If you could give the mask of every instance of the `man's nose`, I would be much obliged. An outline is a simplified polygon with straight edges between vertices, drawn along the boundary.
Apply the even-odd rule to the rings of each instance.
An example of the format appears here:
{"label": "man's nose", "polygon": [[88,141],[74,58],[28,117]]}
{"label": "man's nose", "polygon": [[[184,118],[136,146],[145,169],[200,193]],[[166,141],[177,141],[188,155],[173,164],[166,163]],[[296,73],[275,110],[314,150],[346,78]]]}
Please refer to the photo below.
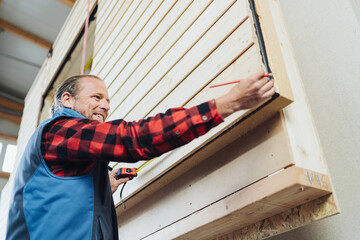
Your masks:
{"label": "man's nose", "polygon": [[103,100],[101,106],[101,108],[105,110],[107,113],[110,109],[110,105],[108,101],[104,99]]}

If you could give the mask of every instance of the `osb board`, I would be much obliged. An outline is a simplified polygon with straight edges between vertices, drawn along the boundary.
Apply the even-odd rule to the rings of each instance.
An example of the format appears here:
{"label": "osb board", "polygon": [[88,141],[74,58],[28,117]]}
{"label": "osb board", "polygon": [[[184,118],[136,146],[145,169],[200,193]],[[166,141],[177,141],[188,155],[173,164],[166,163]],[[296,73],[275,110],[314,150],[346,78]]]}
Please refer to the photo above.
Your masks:
{"label": "osb board", "polygon": [[329,194],[332,190],[328,176],[308,170],[292,166],[274,175],[261,180],[198,211],[190,215],[186,216],[178,221],[150,235],[143,239],[195,239],[200,240],[213,238],[217,236],[223,236],[226,232],[255,223],[265,218],[273,216],[286,210]]}
{"label": "osb board", "polygon": [[253,240],[266,239],[291,230],[307,225],[311,223],[325,218],[339,213],[340,211],[337,206],[333,194],[330,194],[301,205],[295,207],[271,217],[262,220],[256,223],[216,238],[212,240]]}

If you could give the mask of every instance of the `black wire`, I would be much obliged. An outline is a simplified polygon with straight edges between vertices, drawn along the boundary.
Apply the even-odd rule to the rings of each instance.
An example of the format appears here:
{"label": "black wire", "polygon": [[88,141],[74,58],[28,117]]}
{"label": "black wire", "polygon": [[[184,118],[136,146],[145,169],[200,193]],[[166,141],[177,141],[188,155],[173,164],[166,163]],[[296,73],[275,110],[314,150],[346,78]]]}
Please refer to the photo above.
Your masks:
{"label": "black wire", "polygon": [[121,191],[120,192],[120,199],[124,209],[126,208],[125,204],[122,198],[122,193],[125,186],[127,182],[125,182],[122,187]]}
{"label": "black wire", "polygon": [[260,23],[258,14],[257,14],[254,0],[249,0],[250,7],[253,17],[255,30],[257,35],[259,44],[260,52],[262,59],[266,72],[267,73],[271,73],[271,71],[268,60],[266,49]]}

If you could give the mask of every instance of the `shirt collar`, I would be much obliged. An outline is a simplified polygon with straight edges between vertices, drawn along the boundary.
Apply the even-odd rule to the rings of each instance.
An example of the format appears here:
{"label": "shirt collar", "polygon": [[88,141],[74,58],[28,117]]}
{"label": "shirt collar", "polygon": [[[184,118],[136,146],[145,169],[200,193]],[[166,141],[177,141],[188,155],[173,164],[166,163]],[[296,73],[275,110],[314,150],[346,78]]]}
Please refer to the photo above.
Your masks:
{"label": "shirt collar", "polygon": [[69,108],[63,107],[62,108],[58,108],[53,115],[53,119],[54,118],[61,116],[68,116],[76,118],[85,118],[85,117],[76,111]]}

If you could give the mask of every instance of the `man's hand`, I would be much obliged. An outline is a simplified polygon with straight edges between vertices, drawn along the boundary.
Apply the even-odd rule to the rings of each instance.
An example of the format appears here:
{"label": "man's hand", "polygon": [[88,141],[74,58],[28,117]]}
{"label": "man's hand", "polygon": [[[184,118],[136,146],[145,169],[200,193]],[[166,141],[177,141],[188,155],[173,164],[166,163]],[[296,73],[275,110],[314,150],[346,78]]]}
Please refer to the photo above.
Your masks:
{"label": "man's hand", "polygon": [[119,186],[120,185],[128,181],[130,179],[128,178],[124,178],[116,179],[117,173],[117,172],[119,169],[119,168],[114,170],[110,172],[109,171],[109,176],[110,182],[112,193],[116,192],[116,191]]}
{"label": "man's hand", "polygon": [[218,113],[224,118],[228,116],[237,111],[251,108],[270,97],[275,93],[274,83],[273,79],[269,81],[268,77],[264,77],[264,70],[259,70],[247,78],[242,80],[235,86],[226,94],[220,97],[215,100],[217,105]]}

